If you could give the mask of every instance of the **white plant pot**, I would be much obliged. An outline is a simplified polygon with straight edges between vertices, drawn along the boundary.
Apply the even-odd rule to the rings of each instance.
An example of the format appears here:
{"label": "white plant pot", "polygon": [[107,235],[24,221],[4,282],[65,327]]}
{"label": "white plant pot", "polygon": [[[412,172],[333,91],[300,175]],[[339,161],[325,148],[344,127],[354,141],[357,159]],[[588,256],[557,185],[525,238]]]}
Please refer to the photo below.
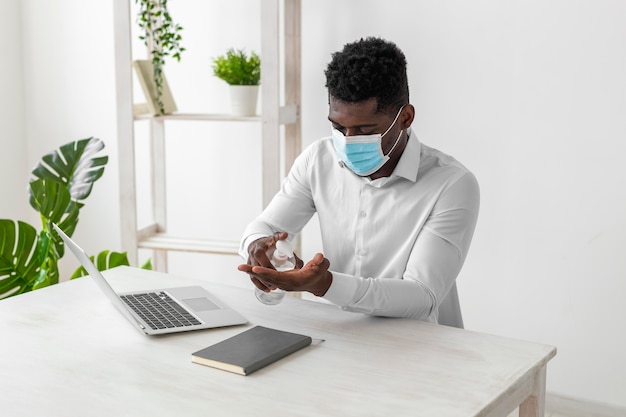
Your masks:
{"label": "white plant pot", "polygon": [[257,105],[259,88],[258,84],[254,86],[250,85],[230,85],[231,112],[235,116],[254,116],[257,112]]}

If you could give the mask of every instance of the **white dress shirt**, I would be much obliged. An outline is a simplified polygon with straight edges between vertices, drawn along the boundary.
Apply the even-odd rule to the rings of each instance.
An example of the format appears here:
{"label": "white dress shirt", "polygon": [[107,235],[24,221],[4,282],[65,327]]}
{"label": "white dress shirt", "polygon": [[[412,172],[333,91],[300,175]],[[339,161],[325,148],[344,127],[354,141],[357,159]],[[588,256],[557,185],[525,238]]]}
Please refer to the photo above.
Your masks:
{"label": "white dress shirt", "polygon": [[324,138],[310,145],[296,160],[281,189],[260,216],[247,226],[241,243],[240,254],[247,260],[247,247],[253,240],[279,232],[289,232],[289,239],[293,239],[317,211],[319,220],[324,256],[329,259],[333,280],[324,298],[346,310],[381,316],[412,318],[459,327],[463,326],[455,281],[466,257],[474,231],[479,209],[479,187],[473,174],[453,158],[420,142],[410,129],[408,143],[392,175],[374,180],[356,175],[339,163],[330,138]]}

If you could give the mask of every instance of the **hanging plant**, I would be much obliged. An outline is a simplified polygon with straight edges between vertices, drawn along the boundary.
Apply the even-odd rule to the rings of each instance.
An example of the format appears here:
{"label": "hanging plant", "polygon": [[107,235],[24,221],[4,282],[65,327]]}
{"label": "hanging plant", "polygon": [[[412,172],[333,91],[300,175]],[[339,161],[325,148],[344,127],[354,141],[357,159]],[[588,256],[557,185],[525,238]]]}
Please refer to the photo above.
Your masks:
{"label": "hanging plant", "polygon": [[137,21],[142,33],[139,37],[148,48],[153,66],[158,105],[161,115],[165,112],[162,96],[163,92],[163,68],[165,64],[165,58],[170,56],[180,62],[181,53],[186,49],[180,46],[180,42],[182,39],[180,32],[184,29],[179,25],[174,23],[167,9],[167,0],[134,0],[139,5],[139,9]]}

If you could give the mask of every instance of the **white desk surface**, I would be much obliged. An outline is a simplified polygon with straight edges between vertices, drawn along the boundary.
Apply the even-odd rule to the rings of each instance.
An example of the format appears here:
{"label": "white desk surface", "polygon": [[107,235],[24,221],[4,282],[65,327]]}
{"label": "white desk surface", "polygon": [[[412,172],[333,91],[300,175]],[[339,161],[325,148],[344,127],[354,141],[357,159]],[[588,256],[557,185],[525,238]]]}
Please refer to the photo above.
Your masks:
{"label": "white desk surface", "polygon": [[[557,353],[553,347],[410,320],[377,318],[342,311],[335,306],[287,297],[279,306],[264,306],[256,300],[253,291],[135,269],[117,268],[104,273],[117,291],[125,291],[200,284],[248,318],[247,325],[153,337],[142,335],[120,315],[89,278],[82,278],[0,301],[0,415],[8,417],[29,416],[310,416],[422,416],[426,417],[505,416],[523,401],[521,413],[529,416],[542,415],[546,363]],[[308,347],[249,376],[242,376],[192,363],[191,353],[243,331],[255,324],[306,334],[326,341]]]}

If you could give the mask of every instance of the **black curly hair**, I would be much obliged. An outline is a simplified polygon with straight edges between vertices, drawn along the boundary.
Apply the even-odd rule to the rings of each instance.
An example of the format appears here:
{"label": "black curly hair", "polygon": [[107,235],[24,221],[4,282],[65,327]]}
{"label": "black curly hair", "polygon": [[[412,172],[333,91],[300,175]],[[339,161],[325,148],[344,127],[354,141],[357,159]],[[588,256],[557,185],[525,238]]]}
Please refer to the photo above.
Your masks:
{"label": "black curly hair", "polygon": [[405,54],[393,43],[377,37],[369,37],[344,45],[342,50],[332,54],[332,59],[325,72],[329,96],[344,102],[353,103],[375,98],[378,102],[377,111],[381,112],[398,109],[409,102],[409,93]]}

